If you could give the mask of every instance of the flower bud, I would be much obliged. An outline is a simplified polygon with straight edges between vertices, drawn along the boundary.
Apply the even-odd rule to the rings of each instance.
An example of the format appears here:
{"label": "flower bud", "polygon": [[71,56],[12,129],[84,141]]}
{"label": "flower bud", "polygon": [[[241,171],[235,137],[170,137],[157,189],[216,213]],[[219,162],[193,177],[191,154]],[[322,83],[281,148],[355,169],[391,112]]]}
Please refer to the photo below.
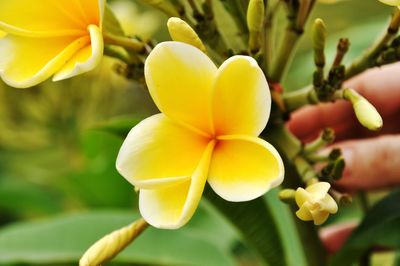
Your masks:
{"label": "flower bud", "polygon": [[199,49],[204,52],[206,52],[206,48],[197,34],[185,21],[179,18],[175,17],[170,17],[167,23],[168,30],[171,37],[174,41],[177,41],[192,45],[193,46]]}
{"label": "flower bud", "polygon": [[279,192],[279,199],[284,202],[287,203],[294,203],[295,194],[295,190],[291,189],[284,189]]}
{"label": "flower bud", "polygon": [[249,31],[249,47],[251,51],[256,51],[260,48],[261,44],[261,33],[263,25],[265,8],[264,5],[264,1],[262,0],[250,0],[249,3],[247,11],[247,24]]}
{"label": "flower bud", "polygon": [[400,0],[378,0],[381,2],[388,5],[393,6],[400,6]]}
{"label": "flower bud", "polygon": [[336,201],[328,194],[330,188],[330,184],[326,182],[319,182],[309,186],[305,189],[301,188],[298,188],[295,193],[295,199],[299,209],[296,213],[298,218],[304,221],[314,221],[314,225],[321,225],[326,221],[329,216],[329,214],[333,214],[337,212],[338,208]]}
{"label": "flower bud", "polygon": [[314,52],[314,59],[315,63],[317,66],[322,67],[325,65],[325,58],[324,51],[327,34],[326,29],[326,27],[322,19],[318,18],[314,21],[314,23],[312,29],[312,37]]}
{"label": "flower bud", "polygon": [[362,125],[370,130],[375,131],[381,129],[383,125],[383,121],[380,115],[374,106],[370,103],[363,97],[355,91],[351,89],[345,89],[343,92],[343,98],[350,101],[352,103],[355,114],[358,120]]}
{"label": "flower bud", "polygon": [[142,219],[140,219],[127,226],[113,232],[105,236],[99,240],[88,249],[85,253],[80,260],[79,265],[82,266],[95,266],[102,265],[106,262],[110,260],[117,255],[126,247],[148,227],[148,224]]}

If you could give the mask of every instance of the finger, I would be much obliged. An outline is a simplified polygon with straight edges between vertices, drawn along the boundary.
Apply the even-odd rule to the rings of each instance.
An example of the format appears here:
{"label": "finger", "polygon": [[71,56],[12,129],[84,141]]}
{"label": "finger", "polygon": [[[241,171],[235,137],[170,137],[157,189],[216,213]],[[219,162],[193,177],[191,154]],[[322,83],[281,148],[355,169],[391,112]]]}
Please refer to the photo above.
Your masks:
{"label": "finger", "polygon": [[386,135],[380,137],[362,140],[356,140],[339,143],[334,147],[341,147],[346,164],[343,176],[337,183],[336,185],[347,190],[370,190],[389,187],[391,186],[400,184],[400,155],[400,135]]}
{"label": "finger", "polygon": [[[373,104],[384,118],[384,125],[383,132],[389,133],[399,132],[400,126],[398,122],[394,128],[385,120],[394,116],[398,117],[400,114],[400,75],[398,75],[400,68],[400,63],[370,70],[348,81],[344,86],[353,88],[357,90]],[[356,119],[350,103],[343,101],[338,101],[335,103],[326,103],[304,108],[292,114],[291,119],[288,124],[289,129],[300,138],[304,140],[312,138],[321,130],[325,127],[330,127],[339,129],[338,136],[339,140],[345,138],[349,131],[356,135],[369,136],[372,134],[365,134],[367,131],[362,130]]]}
{"label": "finger", "polygon": [[326,227],[321,229],[319,233],[322,242],[329,254],[333,254],[340,250],[343,245],[354,229],[354,228],[358,226],[356,222],[346,222],[348,223],[339,224]]}

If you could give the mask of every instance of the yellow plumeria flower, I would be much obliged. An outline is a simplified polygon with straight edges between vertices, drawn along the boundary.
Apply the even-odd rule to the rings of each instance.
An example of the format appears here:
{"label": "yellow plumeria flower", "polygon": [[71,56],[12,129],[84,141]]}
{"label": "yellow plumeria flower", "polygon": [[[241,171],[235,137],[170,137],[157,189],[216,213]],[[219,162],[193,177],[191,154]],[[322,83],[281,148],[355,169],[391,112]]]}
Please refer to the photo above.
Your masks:
{"label": "yellow plumeria flower", "polygon": [[122,146],[116,164],[118,170],[129,182],[140,189],[139,200],[139,208],[144,219],[155,227],[172,229],[181,227],[192,217],[199,203],[206,181],[218,195],[229,201],[247,201],[259,197],[282,182],[284,174],[283,163],[277,151],[268,143],[258,137],[268,121],[271,104],[269,88],[264,75],[253,58],[245,56],[234,56],[224,62],[219,68],[200,50],[190,45],[179,42],[165,42],[156,46],[147,59],[145,65],[145,77],[151,96],[162,113],[147,118],[132,129]]}
{"label": "yellow plumeria flower", "polygon": [[0,76],[10,86],[22,88],[30,87],[42,82],[52,76],[54,81],[65,79],[91,70],[100,62],[103,52],[102,24],[105,0],[13,0],[11,1],[0,1],[0,30],[8,33],[4,38],[0,39]]}
{"label": "yellow plumeria flower", "polygon": [[395,6],[400,6],[400,0],[378,0],[381,2],[388,5]]}
{"label": "yellow plumeria flower", "polygon": [[330,188],[330,184],[326,182],[319,182],[309,186],[305,189],[301,188],[298,188],[295,193],[295,198],[296,202],[300,209],[296,213],[297,217],[304,221],[314,221],[314,225],[321,225],[326,221],[329,216],[329,214],[333,214],[337,212],[338,208],[336,201],[328,194]]}

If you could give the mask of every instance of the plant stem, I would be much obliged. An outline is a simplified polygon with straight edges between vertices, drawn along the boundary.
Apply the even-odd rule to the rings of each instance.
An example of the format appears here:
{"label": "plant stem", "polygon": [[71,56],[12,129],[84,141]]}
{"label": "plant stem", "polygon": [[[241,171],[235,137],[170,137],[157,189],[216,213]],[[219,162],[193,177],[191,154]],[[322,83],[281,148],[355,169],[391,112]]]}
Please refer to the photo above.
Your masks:
{"label": "plant stem", "polygon": [[301,32],[298,32],[292,29],[287,29],[284,34],[278,53],[274,61],[269,74],[269,78],[271,82],[275,82],[277,83],[281,81],[283,76],[286,72],[287,68],[291,61],[293,56],[293,52],[296,46],[298,41],[302,34]]}
{"label": "plant stem", "polygon": [[[293,164],[293,160],[299,157],[302,148],[301,143],[295,136],[290,133],[284,125],[275,125],[262,135],[278,149],[283,156],[286,171],[283,186],[287,188],[295,189],[299,187],[303,186],[301,179]],[[303,251],[306,256],[308,266],[315,266],[326,265],[326,254],[319,237],[315,226],[311,223],[304,222],[297,218],[294,214],[297,211],[296,206],[292,205],[292,214],[300,239],[303,244]]]}
{"label": "plant stem", "polygon": [[[311,85],[308,86],[296,91],[284,94],[283,97],[285,107],[288,112],[292,112],[306,105],[310,105],[316,104],[321,102],[318,98],[313,86]],[[330,100],[335,101],[333,100],[343,99],[343,95],[342,90],[339,90],[335,92],[333,96]]]}
{"label": "plant stem", "polygon": [[397,7],[393,16],[385,33],[369,48],[347,68],[346,75],[346,80],[358,74],[371,67],[375,66],[375,61],[380,52],[385,46],[388,43],[393,39],[398,31],[400,24],[400,11]]}
{"label": "plant stem", "polygon": [[114,45],[120,46],[128,50],[136,52],[141,52],[144,50],[145,44],[135,39],[129,38],[127,37],[114,35],[110,33],[104,32],[103,35],[104,40],[105,44]]}

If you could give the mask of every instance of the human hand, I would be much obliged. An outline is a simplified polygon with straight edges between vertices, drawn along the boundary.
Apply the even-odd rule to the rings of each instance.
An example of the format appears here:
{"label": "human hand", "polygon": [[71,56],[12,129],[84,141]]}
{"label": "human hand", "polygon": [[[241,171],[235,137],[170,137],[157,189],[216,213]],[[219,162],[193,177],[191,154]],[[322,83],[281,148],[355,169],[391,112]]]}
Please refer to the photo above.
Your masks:
{"label": "human hand", "polygon": [[400,132],[400,63],[376,69],[370,70],[356,77],[345,83],[345,87],[353,88],[370,101],[377,109],[383,118],[384,126],[379,132],[371,132],[361,126],[355,116],[350,103],[346,101],[338,101],[334,103],[326,103],[303,108],[293,113],[288,125],[289,129],[302,140],[306,142],[316,137],[323,128],[330,127],[334,129],[337,137],[334,146],[342,149],[346,164],[343,176],[336,184],[346,190],[372,190],[400,184]]}

